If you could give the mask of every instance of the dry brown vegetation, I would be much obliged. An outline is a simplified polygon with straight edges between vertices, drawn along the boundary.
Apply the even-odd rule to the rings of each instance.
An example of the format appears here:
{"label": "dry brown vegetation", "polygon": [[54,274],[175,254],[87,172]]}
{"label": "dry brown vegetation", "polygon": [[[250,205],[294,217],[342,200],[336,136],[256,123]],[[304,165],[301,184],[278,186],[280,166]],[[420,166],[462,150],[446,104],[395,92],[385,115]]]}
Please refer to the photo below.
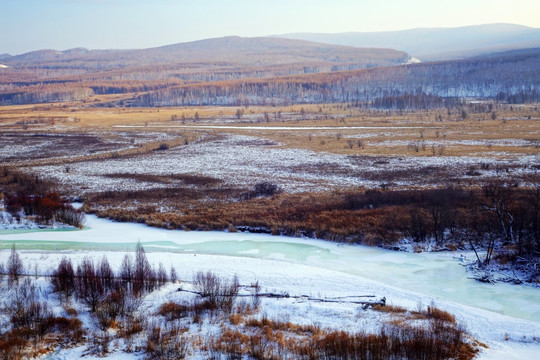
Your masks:
{"label": "dry brown vegetation", "polygon": [[[215,353],[214,358],[219,353],[238,358],[245,354],[257,359],[348,359],[352,358],[373,359],[415,359],[419,358],[440,359],[472,359],[478,351],[476,346],[470,344],[464,332],[450,315],[446,318],[430,317],[426,314],[423,325],[407,325],[406,321],[419,318],[401,307],[396,313],[397,306],[387,312],[382,306],[375,310],[396,314],[389,318],[388,325],[383,325],[379,333],[372,334],[364,333],[353,333],[337,330],[327,330],[311,325],[300,325],[269,319],[263,316],[262,319],[250,318],[242,322],[243,315],[230,316],[230,322],[233,327],[224,327],[223,332],[217,337],[209,340],[210,354]],[[445,312],[431,307],[431,312]]]}
{"label": "dry brown vegetation", "polygon": [[[236,279],[228,281],[211,272],[195,274],[191,287],[197,295],[191,300],[167,301],[156,307],[156,313],[140,317],[140,307],[143,296],[166,284],[159,281],[159,273],[149,269],[144,249],[138,245],[135,261],[124,261],[119,271],[112,270],[104,257],[96,268],[93,259],[85,258],[74,272],[72,262],[65,257],[49,276],[53,289],[69,317],[53,316],[47,302],[38,298],[44,290],[36,287],[32,276],[22,275],[11,291],[9,299],[1,304],[1,310],[10,314],[10,326],[0,333],[0,355],[2,359],[22,359],[52,353],[60,346],[64,349],[82,345],[86,346],[85,354],[106,356],[112,352],[112,341],[122,339],[125,346],[120,350],[138,353],[152,359],[172,359],[183,358],[190,354],[200,354],[209,358],[240,358],[245,355],[257,359],[347,359],[354,358],[377,359],[473,359],[479,348],[451,314],[432,306],[423,311],[412,311],[396,306],[384,306],[364,307],[362,311],[384,312],[379,328],[372,333],[327,329],[312,324],[304,325],[268,318],[264,313],[264,304],[254,305],[258,297],[253,293],[251,303],[237,301],[239,285]],[[88,310],[93,326],[81,323],[78,312],[69,308],[70,304],[83,304],[84,313]],[[207,325],[214,329],[209,334],[194,330],[190,324]],[[131,279],[126,273],[134,274]]]}
{"label": "dry brown vegetation", "polygon": [[[454,188],[423,190],[362,190],[350,192],[287,194],[277,194],[270,196],[246,196],[241,191],[223,188],[200,188],[196,191],[181,188],[156,190],[135,193],[129,192],[105,193],[94,196],[86,201],[87,210],[102,208],[97,215],[123,221],[141,222],[150,225],[172,229],[205,230],[221,230],[233,227],[239,230],[249,230],[294,236],[305,236],[343,242],[361,243],[375,245],[389,245],[404,237],[408,237],[420,244],[430,237],[441,245],[449,243],[462,244],[468,241],[465,233],[478,235],[493,231],[500,232],[501,236],[512,238],[513,244],[520,237],[525,245],[536,247],[538,235],[538,190],[514,188],[510,183],[493,183],[478,189],[462,189]],[[135,198],[151,203],[160,198],[176,198],[176,210],[169,213],[160,213],[148,208],[133,210],[119,209],[113,204]],[[506,233],[507,225],[501,229],[500,216],[490,208],[499,201],[505,201],[505,211],[512,216],[512,235]],[[207,201],[210,196],[215,201]]]}
{"label": "dry brown vegetation", "polygon": [[[49,162],[71,162],[111,156],[143,154],[159,147],[161,142],[138,137],[143,133],[155,131],[169,133],[176,137],[164,142],[173,147],[196,141],[204,133],[232,133],[256,136],[272,140],[281,147],[297,148],[359,156],[449,156],[484,155],[496,159],[506,155],[538,154],[538,120],[540,113],[536,105],[505,105],[488,102],[480,105],[466,105],[456,108],[408,111],[363,109],[350,104],[330,104],[277,107],[249,107],[239,120],[235,114],[238,109],[229,107],[173,108],[94,109],[85,107],[80,103],[71,103],[65,107],[55,104],[47,106],[9,106],[0,108],[0,122],[3,126],[3,139],[12,134],[41,135],[45,132],[72,136],[74,143],[87,148],[96,142],[96,134],[91,138],[84,133],[98,130],[97,140],[113,138],[120,133],[128,133],[137,141],[133,149],[111,148],[104,147],[105,153],[84,157],[53,160],[59,153],[51,153]],[[77,118],[78,122],[31,124],[27,123],[36,118],[51,119],[66,118]],[[237,125],[246,129],[219,129],[197,128],[206,125]],[[291,126],[297,130],[271,130],[280,126]],[[112,128],[116,125],[141,126],[140,128]],[[254,124],[268,128],[249,129]],[[87,136],[78,140],[74,136]],[[463,118],[462,110],[466,112],[467,117]]]}
{"label": "dry brown vegetation", "polygon": [[[3,75],[0,82],[0,103],[4,105],[82,100],[91,103],[95,94],[131,94],[127,98],[103,104],[110,107],[139,106],[216,105],[240,106],[249,105],[367,101],[392,107],[407,108],[411,101],[401,104],[400,99],[430,92],[427,96],[495,98],[512,103],[538,101],[538,49],[529,49],[520,53],[507,53],[492,57],[406,65],[408,54],[388,49],[366,49],[318,44],[286,39],[227,37],[152,49],[125,51],[70,51],[59,54],[49,51],[40,51],[4,60],[11,66],[2,70]],[[424,99],[412,102],[418,108],[426,105]],[[508,92],[511,88],[532,89],[526,92],[520,91]]]}
{"label": "dry brown vegetation", "polygon": [[84,215],[80,210],[76,210],[64,199],[56,192],[51,182],[41,180],[36,176],[28,175],[5,167],[0,170],[0,188],[2,191],[0,198],[3,202],[4,209],[17,219],[20,219],[20,212],[23,211],[26,216],[34,217],[36,222],[45,223],[49,223],[53,220],[80,228],[81,228],[84,219]]}
{"label": "dry brown vegetation", "polygon": [[[307,149],[319,154],[333,153],[347,156],[350,161],[371,166],[373,170],[351,169],[334,163],[298,164],[287,169],[292,177],[296,173],[323,176],[355,176],[377,185],[381,192],[362,188],[346,188],[333,184],[334,190],[298,193],[277,192],[271,196],[253,196],[253,184],[234,183],[234,173],[227,172],[228,164],[223,164],[222,175],[185,174],[180,167],[176,172],[155,174],[123,171],[109,171],[99,175],[106,179],[121,179],[153,185],[151,190],[119,190],[83,194],[84,189],[65,186],[72,193],[86,197],[85,210],[118,220],[139,222],[170,229],[252,231],[321,238],[329,240],[389,246],[405,236],[419,244],[433,238],[440,246],[455,249],[473,243],[484,246],[482,236],[496,229],[497,237],[517,247],[510,258],[497,255],[502,261],[515,260],[528,249],[536,249],[538,242],[538,207],[536,194],[539,181],[535,157],[540,153],[538,141],[540,113],[536,104],[514,105],[486,101],[459,104],[447,109],[405,110],[385,110],[367,109],[354,103],[256,107],[138,108],[100,109],[84,107],[82,102],[29,106],[0,107],[0,121],[8,126],[2,134],[6,140],[19,133],[27,134],[26,139],[35,139],[47,132],[64,138],[73,136],[63,153],[70,156],[58,157],[58,152],[39,151],[39,158],[4,157],[29,173],[35,165],[63,164],[62,172],[70,172],[70,166],[94,160],[122,159],[128,163],[157,154],[166,154],[176,147],[188,149],[194,142],[208,147],[229,134],[247,135],[261,139],[239,145],[277,149]],[[510,190],[510,215],[521,220],[501,226],[501,215],[487,209],[493,207],[485,193],[489,184],[502,182]],[[440,159],[440,166],[419,166],[396,169],[389,165],[392,160],[412,158]],[[455,157],[479,157],[472,165],[458,170],[444,166],[446,159]],[[65,119],[71,117],[79,120],[30,123],[23,131],[24,119]],[[94,154],[78,154],[76,150],[93,144],[104,150]],[[433,194],[440,194],[449,206],[441,208]],[[402,191],[395,183],[411,184]],[[140,126],[135,128],[116,128],[115,125]],[[444,190],[448,183],[461,187]],[[514,230],[511,236],[505,231],[509,226]],[[164,133],[164,140],[152,138]],[[219,125],[234,125],[238,128],[226,128]],[[220,128],[203,128],[209,124]],[[527,209],[527,213],[519,213],[520,208]]]}

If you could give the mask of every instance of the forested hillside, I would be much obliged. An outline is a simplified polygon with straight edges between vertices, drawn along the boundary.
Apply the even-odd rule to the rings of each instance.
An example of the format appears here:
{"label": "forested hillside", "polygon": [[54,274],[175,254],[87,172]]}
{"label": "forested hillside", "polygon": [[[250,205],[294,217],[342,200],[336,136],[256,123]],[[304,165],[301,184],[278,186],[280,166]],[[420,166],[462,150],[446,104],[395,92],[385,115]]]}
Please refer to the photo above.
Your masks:
{"label": "forested hillside", "polygon": [[1,69],[0,84],[0,104],[17,104],[80,100],[98,94],[141,92],[195,83],[254,78],[271,78],[281,76],[350,70],[407,63],[410,57],[404,52],[389,49],[359,48],[323,44],[298,40],[263,38],[225,37],[139,50],[88,50],[80,48],[63,51],[44,50],[3,58],[2,62],[6,67]]}
{"label": "forested hillside", "polygon": [[444,102],[440,98],[491,98],[512,103],[538,101],[540,90],[540,48],[519,50],[463,60],[408,64],[410,57],[406,53],[387,49],[371,49],[329,45],[289,39],[227,37],[141,50],[125,50],[119,51],[74,49],[62,52],[39,51],[1,60],[9,67],[0,69],[0,105],[39,103],[60,101],[89,100],[95,95],[108,94],[130,94],[120,101],[99,103],[100,106],[112,106],[257,105],[282,105],[306,103],[356,102],[385,107],[389,97],[423,97],[416,107],[439,106]]}
{"label": "forested hillside", "polygon": [[204,84],[193,84],[164,89],[138,96],[133,104],[140,106],[197,105],[225,105],[319,103],[364,101],[370,102],[389,96],[402,96],[406,94],[424,94],[447,98],[457,98],[472,97],[519,101],[538,101],[540,93],[540,49],[531,49],[516,54],[512,52],[490,57],[457,61],[426,63],[331,73],[264,79],[242,80]]}

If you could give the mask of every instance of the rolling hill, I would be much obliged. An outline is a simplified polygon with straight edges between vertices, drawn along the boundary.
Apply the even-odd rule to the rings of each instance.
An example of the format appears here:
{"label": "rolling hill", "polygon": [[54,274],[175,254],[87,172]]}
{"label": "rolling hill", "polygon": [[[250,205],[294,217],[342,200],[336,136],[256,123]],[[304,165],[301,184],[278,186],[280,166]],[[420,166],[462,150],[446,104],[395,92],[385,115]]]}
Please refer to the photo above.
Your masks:
{"label": "rolling hill", "polygon": [[89,50],[82,48],[71,49],[63,51],[49,50],[40,50],[5,58],[3,62],[16,68],[25,66],[42,67],[57,67],[85,69],[92,70],[98,68],[126,68],[136,66],[175,65],[186,63],[204,63],[208,65],[225,63],[249,66],[263,66],[285,64],[333,63],[338,64],[350,64],[357,68],[401,64],[408,61],[409,57],[405,52],[389,49],[362,48],[338,45],[332,45],[300,40],[283,39],[267,37],[246,38],[234,36],[224,37],[176,44],[153,48],[129,50]]}

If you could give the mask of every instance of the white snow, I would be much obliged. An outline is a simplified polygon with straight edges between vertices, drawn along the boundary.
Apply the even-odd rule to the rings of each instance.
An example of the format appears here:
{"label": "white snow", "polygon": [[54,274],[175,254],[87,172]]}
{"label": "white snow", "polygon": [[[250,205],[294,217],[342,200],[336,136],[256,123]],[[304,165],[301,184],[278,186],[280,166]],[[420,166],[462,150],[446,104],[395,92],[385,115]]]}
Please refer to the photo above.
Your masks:
{"label": "white snow", "polygon": [[410,57],[406,64],[413,64],[420,63],[423,62],[419,59],[414,57]]}
{"label": "white snow", "polygon": [[[483,163],[491,164],[491,171],[482,171],[480,177],[495,176],[497,166],[504,167],[518,166],[520,174],[533,174],[537,171],[529,165],[538,163],[538,155],[511,155],[499,154],[499,156],[445,156],[395,157],[377,158],[316,152],[303,149],[283,148],[271,141],[250,136],[230,135],[223,135],[222,138],[212,141],[201,141],[184,146],[127,159],[122,158],[82,162],[70,164],[70,171],[66,174],[64,165],[36,166],[32,170],[57,181],[62,185],[90,192],[149,189],[155,187],[176,186],[174,181],[167,185],[140,181],[135,179],[108,177],[104,175],[119,173],[156,175],[183,174],[195,174],[219,178],[232,185],[250,187],[259,182],[271,180],[288,192],[313,191],[328,190],[353,186],[377,187],[382,182],[386,182],[385,172],[394,177],[390,179],[396,186],[430,186],[445,185],[448,180],[442,175],[431,176],[432,170],[416,175],[411,169],[416,170],[433,167],[442,171],[452,169],[451,175],[465,174],[469,166],[478,166]],[[376,163],[383,158],[386,163]]]}
{"label": "white snow", "polygon": [[33,218],[25,216],[23,212],[19,212],[19,219],[14,218],[11,214],[5,211],[0,211],[0,230],[19,230],[24,229],[28,230],[35,229],[74,229],[74,227],[67,225],[54,222],[50,224],[45,225],[36,223]]}
{"label": "white snow", "polygon": [[[0,233],[0,242],[7,246],[19,242],[19,251],[25,264],[38,264],[39,273],[48,272],[65,254],[77,264],[85,255],[99,260],[105,253],[113,267],[119,267],[125,251],[133,251],[136,242],[140,240],[144,245],[151,263],[163,263],[166,269],[173,265],[181,279],[190,280],[195,272],[211,270],[227,278],[237,274],[242,284],[251,284],[258,280],[265,291],[322,297],[373,295],[387,298],[388,303],[414,308],[429,305],[433,302],[439,307],[456,315],[457,320],[465,324],[472,336],[487,344],[490,348],[480,356],[485,359],[531,358],[540,353],[540,291],[534,287],[499,284],[495,286],[483,284],[468,279],[464,269],[453,259],[454,253],[411,254],[358,246],[339,245],[322,241],[254,234],[218,232],[194,232],[172,231],[147,227],[143,225],[118,223],[87,216],[88,230],[65,232],[36,232]],[[376,321],[349,304],[329,303],[312,303],[299,299],[264,302],[264,308],[270,317],[288,313],[290,321],[300,323],[319,323],[322,327],[356,329],[363,328],[372,329]],[[150,296],[149,306],[177,293],[169,287]],[[10,252],[3,249],[0,253],[0,262],[5,262]]]}

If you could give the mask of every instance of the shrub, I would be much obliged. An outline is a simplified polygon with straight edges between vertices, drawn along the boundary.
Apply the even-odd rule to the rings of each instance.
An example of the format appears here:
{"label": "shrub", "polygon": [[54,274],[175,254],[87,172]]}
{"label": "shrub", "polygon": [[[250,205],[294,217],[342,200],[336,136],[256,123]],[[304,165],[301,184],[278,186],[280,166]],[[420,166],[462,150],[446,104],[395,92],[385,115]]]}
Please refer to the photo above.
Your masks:
{"label": "shrub", "polygon": [[229,316],[229,320],[232,325],[239,325],[243,320],[243,316],[240,314],[232,314]]}
{"label": "shrub", "polygon": [[382,312],[395,314],[398,313],[404,313],[408,311],[404,308],[399,306],[389,305],[380,305],[376,304],[378,305],[373,305],[371,308],[374,310]]}
{"label": "shrub", "polygon": [[18,334],[13,332],[8,332],[0,335],[0,359],[5,360],[18,360],[23,358],[23,351],[29,341],[22,337]]}
{"label": "shrub", "polygon": [[263,183],[259,183],[255,184],[254,189],[250,192],[249,192],[247,196],[249,198],[260,197],[266,197],[274,195],[282,192],[282,190],[278,185],[268,182],[261,182]]}
{"label": "shrub", "polygon": [[82,327],[82,321],[76,318],[54,317],[50,317],[48,323],[48,327],[50,331],[59,332],[67,338],[66,340],[77,343],[81,341],[84,334]]}
{"label": "shrub", "polygon": [[193,285],[194,289],[198,294],[204,298],[208,298],[208,301],[215,303],[221,289],[221,279],[216,275],[209,271],[207,273],[199,272],[195,276],[193,280]]}
{"label": "shrub", "polygon": [[74,209],[71,205],[68,206],[66,205],[59,209],[55,213],[55,217],[57,221],[79,228],[83,227],[85,216],[83,212],[79,210]]}
{"label": "shrub", "polygon": [[172,320],[179,319],[185,317],[188,313],[188,306],[178,304],[171,301],[161,305],[158,311],[158,314],[164,317],[168,320]]}
{"label": "shrub", "polygon": [[195,291],[202,297],[207,299],[207,301],[215,307],[220,309],[227,313],[231,312],[235,301],[238,295],[240,285],[236,276],[235,276],[231,282],[224,281],[214,274],[209,271],[206,273],[199,272],[194,276],[193,284]]}
{"label": "shrub", "polygon": [[145,351],[149,359],[173,360],[180,359],[184,359],[187,353],[187,343],[181,334],[186,330],[173,326],[167,327],[163,327],[156,323],[152,323],[147,331],[148,334]]}
{"label": "shrub", "polygon": [[454,324],[456,323],[455,317],[451,314],[443,310],[437,308],[433,306],[428,306],[427,310],[427,314],[428,318],[438,320],[449,323]]}
{"label": "shrub", "polygon": [[96,310],[95,315],[99,325],[100,325],[103,331],[113,326],[118,316],[122,315],[126,313],[126,291],[121,288],[120,289],[111,291],[109,294],[107,294],[102,302],[100,302]]}

